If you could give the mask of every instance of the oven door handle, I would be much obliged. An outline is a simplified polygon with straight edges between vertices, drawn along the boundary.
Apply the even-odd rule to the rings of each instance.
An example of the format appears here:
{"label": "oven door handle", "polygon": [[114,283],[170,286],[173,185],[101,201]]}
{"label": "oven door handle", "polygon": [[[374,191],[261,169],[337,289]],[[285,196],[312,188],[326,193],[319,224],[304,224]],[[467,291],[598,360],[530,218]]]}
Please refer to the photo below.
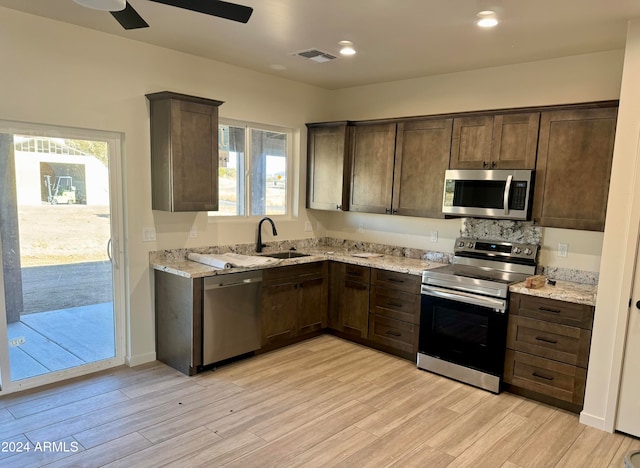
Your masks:
{"label": "oven door handle", "polygon": [[431,296],[465,303],[478,306],[491,308],[498,312],[505,313],[507,304],[506,301],[497,299],[489,298],[459,291],[453,291],[426,285],[422,285],[421,290],[422,294]]}

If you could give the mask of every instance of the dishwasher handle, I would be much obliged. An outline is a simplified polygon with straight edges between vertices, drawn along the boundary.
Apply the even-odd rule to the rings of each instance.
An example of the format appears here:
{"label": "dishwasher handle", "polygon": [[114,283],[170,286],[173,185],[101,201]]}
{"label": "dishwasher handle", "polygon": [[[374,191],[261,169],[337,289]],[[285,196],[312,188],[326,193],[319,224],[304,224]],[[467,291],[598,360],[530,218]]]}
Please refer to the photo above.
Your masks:
{"label": "dishwasher handle", "polygon": [[228,281],[224,281],[222,278],[214,280],[209,280],[209,278],[205,278],[204,286],[204,290],[208,290],[217,289],[240,286],[249,284],[254,283],[258,283],[262,281],[261,275],[256,277],[252,277],[246,278],[239,280],[236,278],[231,278],[230,277]]}

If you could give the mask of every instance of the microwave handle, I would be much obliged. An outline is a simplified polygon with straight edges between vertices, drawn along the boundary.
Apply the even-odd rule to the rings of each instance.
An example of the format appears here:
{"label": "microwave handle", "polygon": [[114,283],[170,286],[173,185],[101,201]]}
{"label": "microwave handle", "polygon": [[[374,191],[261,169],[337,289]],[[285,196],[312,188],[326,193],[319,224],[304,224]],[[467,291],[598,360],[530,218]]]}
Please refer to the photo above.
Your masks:
{"label": "microwave handle", "polygon": [[509,214],[509,198],[511,185],[513,176],[512,175],[508,175],[506,181],[504,194],[503,196],[504,214],[507,215]]}

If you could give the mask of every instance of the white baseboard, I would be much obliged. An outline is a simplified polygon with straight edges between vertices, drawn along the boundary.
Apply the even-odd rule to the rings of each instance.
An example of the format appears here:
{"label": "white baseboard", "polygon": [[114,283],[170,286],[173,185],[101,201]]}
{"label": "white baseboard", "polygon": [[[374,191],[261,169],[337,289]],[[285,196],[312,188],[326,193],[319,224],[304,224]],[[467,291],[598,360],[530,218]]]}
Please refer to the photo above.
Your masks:
{"label": "white baseboard", "polygon": [[604,418],[586,413],[583,410],[580,414],[579,423],[596,428],[603,431],[612,432],[607,430]]}
{"label": "white baseboard", "polygon": [[126,356],[125,360],[125,364],[130,367],[134,367],[140,365],[155,361],[156,359],[156,352],[151,352],[149,353],[133,356]]}

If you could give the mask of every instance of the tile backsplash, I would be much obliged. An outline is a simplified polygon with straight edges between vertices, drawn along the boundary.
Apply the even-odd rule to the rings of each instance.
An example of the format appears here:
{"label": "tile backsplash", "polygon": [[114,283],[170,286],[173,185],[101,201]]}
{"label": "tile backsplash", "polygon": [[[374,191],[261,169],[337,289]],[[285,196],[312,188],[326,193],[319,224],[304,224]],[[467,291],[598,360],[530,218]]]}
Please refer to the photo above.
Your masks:
{"label": "tile backsplash", "polygon": [[494,240],[532,244],[540,244],[542,240],[542,228],[537,226],[533,226],[531,222],[503,220],[480,219],[474,218],[462,218],[461,237],[470,237],[479,239]]}

